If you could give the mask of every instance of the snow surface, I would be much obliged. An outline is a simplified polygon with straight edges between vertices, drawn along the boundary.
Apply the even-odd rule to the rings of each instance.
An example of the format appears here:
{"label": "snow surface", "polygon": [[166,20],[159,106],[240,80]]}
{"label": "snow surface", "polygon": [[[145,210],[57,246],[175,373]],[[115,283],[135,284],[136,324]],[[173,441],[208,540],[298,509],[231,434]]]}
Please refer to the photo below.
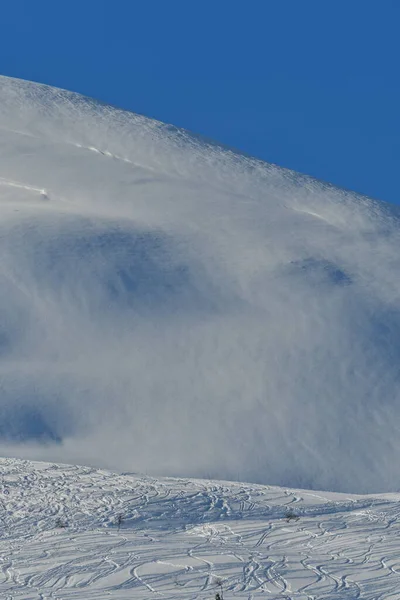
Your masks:
{"label": "snow surface", "polygon": [[0,85],[0,454],[175,476],[208,477],[341,491],[380,492],[400,489],[399,384],[400,295],[399,214],[398,209],[233,152],[165,124],[104,105],[72,93],[1,76]]}
{"label": "snow surface", "polygon": [[[225,600],[263,598],[295,600],[398,600],[400,585],[400,495],[360,496],[306,491],[248,484],[169,478],[158,479],[135,475],[119,475],[91,468],[5,459],[0,460],[0,597],[6,600],[128,600],[153,598],[168,599],[213,599],[222,582]],[[118,516],[123,519],[118,530]]]}

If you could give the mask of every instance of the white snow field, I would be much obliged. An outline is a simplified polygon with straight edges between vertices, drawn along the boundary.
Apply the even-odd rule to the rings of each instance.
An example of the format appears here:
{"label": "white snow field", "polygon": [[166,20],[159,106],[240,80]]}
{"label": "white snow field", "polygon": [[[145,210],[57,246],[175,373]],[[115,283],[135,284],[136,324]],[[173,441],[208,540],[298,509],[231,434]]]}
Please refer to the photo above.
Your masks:
{"label": "white snow field", "polygon": [[400,371],[400,244],[399,210],[395,207],[347,192],[218,146],[178,129],[71,93],[29,82],[0,77],[0,454],[168,476],[205,477],[358,493],[396,491],[400,486]]}
{"label": "white snow field", "polygon": [[[0,597],[5,600],[57,600],[214,599],[221,581],[225,600],[262,598],[294,600],[399,600],[400,594],[400,495],[359,496],[296,490],[258,485],[201,480],[141,477],[136,475],[119,475],[91,468],[7,459],[0,459]],[[118,516],[123,519],[118,530]]]}

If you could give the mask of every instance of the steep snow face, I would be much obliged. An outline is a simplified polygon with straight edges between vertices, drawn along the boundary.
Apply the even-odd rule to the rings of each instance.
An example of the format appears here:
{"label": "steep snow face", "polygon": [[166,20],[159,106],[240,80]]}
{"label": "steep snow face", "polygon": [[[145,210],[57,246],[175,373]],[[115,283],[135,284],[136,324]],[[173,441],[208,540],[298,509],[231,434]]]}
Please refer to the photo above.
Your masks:
{"label": "steep snow face", "polygon": [[5,454],[91,464],[168,475],[205,476],[354,492],[396,490],[400,482],[399,387],[400,291],[399,216],[395,208],[234,153],[172,127],[98,103],[75,94],[19,80],[0,78],[0,422],[0,450]]}

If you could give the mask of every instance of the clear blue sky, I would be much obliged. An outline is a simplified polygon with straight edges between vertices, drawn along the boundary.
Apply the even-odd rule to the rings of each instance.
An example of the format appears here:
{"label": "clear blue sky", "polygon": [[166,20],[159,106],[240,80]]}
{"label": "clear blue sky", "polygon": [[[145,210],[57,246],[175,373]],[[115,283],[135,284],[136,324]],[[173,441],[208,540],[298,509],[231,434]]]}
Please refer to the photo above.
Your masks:
{"label": "clear blue sky", "polygon": [[80,92],[113,104],[187,128],[264,159],[375,197],[400,204],[398,174],[400,160],[400,0],[112,0],[3,0],[1,8],[0,69],[2,74],[35,80]]}

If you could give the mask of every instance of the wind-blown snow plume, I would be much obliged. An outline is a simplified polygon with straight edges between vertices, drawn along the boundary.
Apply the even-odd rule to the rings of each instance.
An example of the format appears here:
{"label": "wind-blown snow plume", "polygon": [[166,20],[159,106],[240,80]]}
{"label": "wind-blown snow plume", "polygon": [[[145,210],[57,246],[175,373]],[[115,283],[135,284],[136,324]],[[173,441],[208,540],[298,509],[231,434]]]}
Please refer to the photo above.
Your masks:
{"label": "wind-blown snow plume", "polygon": [[19,80],[0,78],[0,385],[0,434],[3,453],[155,473],[241,479],[285,485],[356,491],[398,490],[400,478],[399,449],[400,224],[397,209],[210,144],[176,128],[101,104],[75,94]]}

